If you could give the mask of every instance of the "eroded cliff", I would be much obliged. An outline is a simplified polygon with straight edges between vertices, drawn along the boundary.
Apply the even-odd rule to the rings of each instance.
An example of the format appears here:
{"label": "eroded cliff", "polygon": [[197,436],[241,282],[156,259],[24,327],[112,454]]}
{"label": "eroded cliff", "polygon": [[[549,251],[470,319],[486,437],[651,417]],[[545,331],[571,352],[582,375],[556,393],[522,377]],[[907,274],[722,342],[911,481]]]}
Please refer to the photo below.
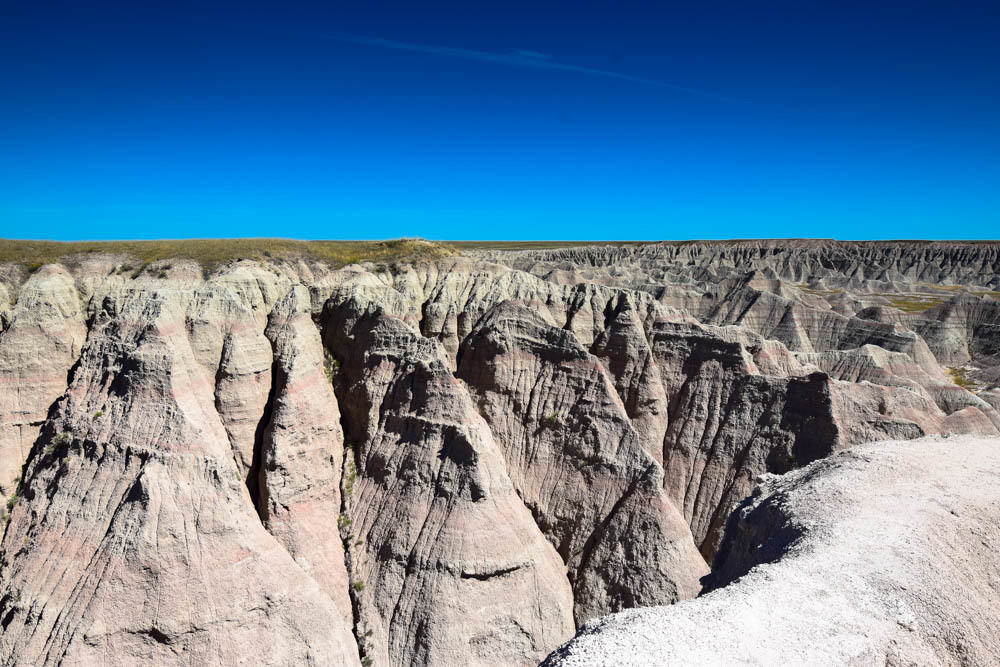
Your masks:
{"label": "eroded cliff", "polygon": [[[9,264],[0,273],[0,492],[7,504],[0,556],[0,658],[6,663],[230,663],[250,653],[269,664],[532,664],[590,619],[634,606],[668,604],[698,595],[729,516],[762,473],[785,473],[859,442],[945,433],[999,434],[994,365],[997,246],[772,243],[659,245],[442,256],[431,260],[330,268],[316,261],[232,261],[207,275],[193,262],[177,259],[131,270],[125,257],[86,254],[27,273]],[[956,385],[957,363],[971,379]]]}

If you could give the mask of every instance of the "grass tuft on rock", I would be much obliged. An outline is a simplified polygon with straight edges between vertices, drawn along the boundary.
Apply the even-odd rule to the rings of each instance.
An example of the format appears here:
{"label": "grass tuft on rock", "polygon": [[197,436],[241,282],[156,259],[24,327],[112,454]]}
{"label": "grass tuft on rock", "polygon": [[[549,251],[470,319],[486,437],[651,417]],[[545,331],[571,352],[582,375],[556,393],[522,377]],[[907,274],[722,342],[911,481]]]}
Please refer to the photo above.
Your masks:
{"label": "grass tuft on rock", "polygon": [[948,367],[948,373],[955,384],[960,387],[969,391],[974,391],[979,387],[969,376],[969,369],[958,367]]}

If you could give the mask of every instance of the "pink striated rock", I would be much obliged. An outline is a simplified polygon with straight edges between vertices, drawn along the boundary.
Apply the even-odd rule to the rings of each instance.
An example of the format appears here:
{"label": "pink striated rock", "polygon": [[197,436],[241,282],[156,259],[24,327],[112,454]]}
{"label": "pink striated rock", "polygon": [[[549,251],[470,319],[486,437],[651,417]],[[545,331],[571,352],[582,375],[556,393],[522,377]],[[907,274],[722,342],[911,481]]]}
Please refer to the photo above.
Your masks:
{"label": "pink striated rock", "polygon": [[8,320],[0,334],[0,501],[4,501],[17,489],[15,481],[41,429],[51,405],[66,389],[70,369],[77,360],[86,338],[85,314],[72,278],[62,266],[48,264],[32,274],[18,292],[16,303],[9,309]]}
{"label": "pink striated rock", "polygon": [[250,655],[267,664],[357,664],[358,658],[350,629],[333,603],[258,521],[234,464],[225,431],[213,405],[213,380],[196,361],[187,336],[181,309],[159,292],[138,290],[104,301],[71,382],[28,461],[22,490],[3,539],[0,567],[0,612],[5,630],[0,637],[0,659],[9,664],[237,663]]}
{"label": "pink striated rock", "polygon": [[646,450],[631,423],[622,402],[598,359],[585,351],[569,332],[551,327],[529,309],[503,302],[482,319],[459,351],[458,376],[467,383],[480,410],[500,442],[515,485],[534,515],[535,520],[566,562],[574,589],[576,622],[629,606],[671,602],[694,596],[699,589],[698,579],[708,571],[680,514],[663,493],[663,469]]}
{"label": "pink striated rock", "polygon": [[572,596],[563,565],[554,549],[546,541],[510,482],[499,446],[462,385],[449,371],[441,345],[421,337],[401,321],[348,301],[324,310],[326,342],[343,365],[335,383],[357,476],[349,490],[341,523],[347,545],[362,654],[380,664],[532,664],[545,655],[546,648],[572,633]]}
{"label": "pink striated rock", "polygon": [[275,383],[269,421],[263,433],[259,471],[259,512],[266,528],[335,603],[346,623],[353,625],[352,607],[348,592],[350,584],[338,523],[342,508],[340,484],[344,455],[340,413],[331,383],[325,373],[323,348],[318,329],[311,319],[308,292],[302,287],[295,287],[272,310],[266,335],[274,344]]}

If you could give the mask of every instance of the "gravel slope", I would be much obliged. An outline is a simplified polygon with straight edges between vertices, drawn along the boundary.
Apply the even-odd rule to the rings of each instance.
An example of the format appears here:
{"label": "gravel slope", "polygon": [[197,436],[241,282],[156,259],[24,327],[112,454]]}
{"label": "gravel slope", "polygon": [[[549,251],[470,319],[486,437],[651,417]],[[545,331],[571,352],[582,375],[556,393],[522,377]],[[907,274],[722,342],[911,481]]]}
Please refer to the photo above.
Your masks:
{"label": "gravel slope", "polygon": [[549,656],[544,665],[755,664],[1000,664],[1000,444],[1000,440],[965,436],[876,443],[852,448],[781,477],[766,474],[755,492],[732,516],[716,569],[718,584],[752,570],[723,588],[673,606],[629,610],[585,624],[575,638]]}

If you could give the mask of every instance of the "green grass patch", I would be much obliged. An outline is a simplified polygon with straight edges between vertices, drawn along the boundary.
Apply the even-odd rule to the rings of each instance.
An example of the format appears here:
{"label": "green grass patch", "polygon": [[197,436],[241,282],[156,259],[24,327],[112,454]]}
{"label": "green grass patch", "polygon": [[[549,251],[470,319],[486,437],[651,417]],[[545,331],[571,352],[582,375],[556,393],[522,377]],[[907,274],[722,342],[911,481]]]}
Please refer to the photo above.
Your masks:
{"label": "green grass patch", "polygon": [[135,241],[61,242],[0,239],[0,263],[22,264],[31,273],[47,263],[63,262],[75,256],[94,254],[124,255],[135,259],[122,265],[130,271],[134,265],[139,273],[151,263],[173,258],[194,260],[207,270],[237,259],[268,260],[295,260],[302,259],[324,263],[335,267],[364,261],[381,262],[400,260],[444,257],[457,252],[451,245],[415,239],[405,239],[382,241],[305,241],[286,239],[200,239]]}

